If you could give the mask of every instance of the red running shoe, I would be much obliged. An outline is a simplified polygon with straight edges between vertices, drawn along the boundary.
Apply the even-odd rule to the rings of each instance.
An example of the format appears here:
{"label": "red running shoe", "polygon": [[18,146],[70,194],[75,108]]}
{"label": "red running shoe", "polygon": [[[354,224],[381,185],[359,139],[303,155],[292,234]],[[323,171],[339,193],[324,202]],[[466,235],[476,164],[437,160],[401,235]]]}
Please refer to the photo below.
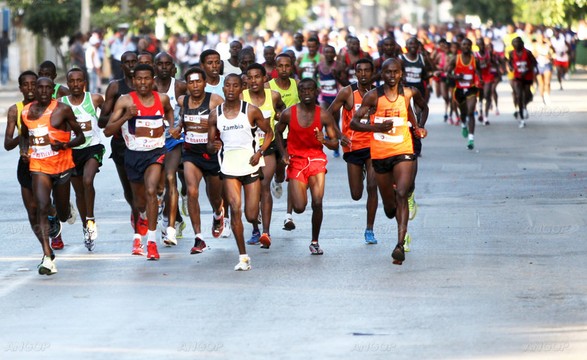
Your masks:
{"label": "red running shoe", "polygon": [[61,234],[60,234],[55,237],[51,238],[51,245],[52,249],[56,250],[60,250],[64,248],[64,244],[62,240]]}
{"label": "red running shoe", "polygon": [[219,219],[216,219],[216,215],[214,213],[213,215],[212,237],[216,238],[220,237],[224,229],[224,213],[223,210]]}
{"label": "red running shoe", "polygon": [[133,246],[132,255],[144,256],[143,245],[141,242],[141,239],[137,238],[135,238],[133,242]]}
{"label": "red running shoe", "polygon": [[147,260],[159,260],[160,258],[160,256],[158,252],[156,243],[152,241],[149,241],[147,247]]}
{"label": "red running shoe", "polygon": [[259,241],[261,244],[261,246],[260,247],[264,249],[269,249],[269,248],[271,245],[271,239],[269,235],[270,234],[264,233],[260,236]]}
{"label": "red running shoe", "polygon": [[190,253],[193,254],[198,254],[203,252],[206,248],[206,243],[202,240],[200,238],[196,238],[195,241],[194,245],[191,250]]}
{"label": "red running shoe", "polygon": [[136,230],[141,236],[145,236],[147,233],[149,229],[148,228],[148,220],[143,218],[140,215],[137,224],[138,229]]}

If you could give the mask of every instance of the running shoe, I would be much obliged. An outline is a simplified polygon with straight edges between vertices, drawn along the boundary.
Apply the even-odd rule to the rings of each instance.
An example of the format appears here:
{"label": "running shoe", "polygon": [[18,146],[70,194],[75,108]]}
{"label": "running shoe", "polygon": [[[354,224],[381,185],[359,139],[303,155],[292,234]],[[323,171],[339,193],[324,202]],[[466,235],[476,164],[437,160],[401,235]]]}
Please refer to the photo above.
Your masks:
{"label": "running shoe", "polygon": [[166,237],[163,239],[163,243],[168,247],[177,245],[176,232],[176,230],[172,227],[167,227],[166,233]]}
{"label": "running shoe", "polygon": [[366,229],[364,235],[365,243],[369,245],[376,244],[377,244],[377,241],[374,235],[374,233],[372,229]]}
{"label": "running shoe", "polygon": [[474,140],[469,140],[467,146],[467,147],[469,150],[473,150],[474,148]]}
{"label": "running shoe", "polygon": [[181,212],[183,216],[189,216],[188,205],[188,198],[187,194],[185,195],[181,195],[181,200],[182,198],[181,205]]}
{"label": "running shoe", "polygon": [[55,216],[48,216],[49,226],[49,236],[52,238],[58,237],[61,233],[62,229],[62,225],[58,218]]}
{"label": "running shoe", "polygon": [[88,220],[86,225],[86,229],[89,235],[89,237],[92,241],[96,240],[98,236],[98,232],[96,224],[94,220]]}
{"label": "running shoe", "polygon": [[159,221],[162,217],[165,204],[164,199],[164,194],[159,195],[158,193],[157,197],[158,209],[158,219]]}
{"label": "running shoe", "polygon": [[461,133],[464,138],[467,138],[469,134],[469,132],[467,126],[463,126],[465,127],[462,127]]}
{"label": "running shoe", "polygon": [[134,255],[143,256],[144,254],[143,245],[140,238],[136,238],[133,240],[133,244],[132,255]]}
{"label": "running shoe", "polygon": [[221,234],[221,237],[226,238],[230,237],[232,233],[231,230],[230,219],[226,218],[224,218],[223,223],[224,221],[224,226],[223,230]]}
{"label": "running shoe", "polygon": [[58,272],[54,262],[51,258],[47,256],[43,256],[42,261],[38,266],[38,273],[41,275],[52,275]]}
{"label": "running shoe", "polygon": [[283,230],[290,231],[294,230],[296,227],[291,216],[292,215],[286,215],[286,217],[284,221]]}
{"label": "running shoe", "polygon": [[403,265],[402,264],[405,259],[405,251],[403,246],[399,244],[397,244],[391,255],[393,260],[393,264],[399,265]]}
{"label": "running shoe", "polygon": [[496,107],[495,111],[495,115],[498,116],[500,115],[500,113],[497,107]]}
{"label": "running shoe", "polygon": [[515,111],[514,114],[515,119],[518,119],[519,115],[519,112],[517,111]]}
{"label": "running shoe", "polygon": [[137,223],[137,228],[139,228],[135,231],[142,236],[146,236],[146,235],[148,231],[148,220],[143,218],[140,214],[139,216],[139,219]]}
{"label": "running shoe", "polygon": [[320,247],[318,242],[311,242],[310,246],[309,247],[311,254],[312,255],[323,255],[323,251]]}
{"label": "running shoe", "polygon": [[183,238],[183,229],[184,231],[187,225],[183,220],[183,218],[181,222],[176,222],[175,228],[176,232],[176,239],[180,239]]}
{"label": "running shoe", "polygon": [[478,117],[478,121],[481,123],[485,122],[484,121],[483,115],[481,115]]}
{"label": "running shoe", "polygon": [[484,126],[486,126],[490,125],[490,121],[486,118],[483,123]]}
{"label": "running shoe", "polygon": [[409,197],[408,200],[409,216],[409,220],[413,220],[416,216],[417,214],[418,206],[414,198],[414,193],[412,192]]}
{"label": "running shoe", "polygon": [[224,214],[222,210],[220,217],[217,220],[215,214],[213,214],[213,218],[212,235],[215,239],[216,238],[220,237],[223,232],[224,228]]}
{"label": "running shoe", "polygon": [[404,238],[404,252],[410,252],[410,245],[412,240],[410,234],[406,232],[406,234]]}
{"label": "running shoe", "polygon": [[271,239],[269,234],[265,233],[262,233],[259,239],[260,244],[261,243],[260,247],[264,249],[269,249],[271,245]]}
{"label": "running shoe", "polygon": [[337,149],[333,151],[333,157],[336,158],[340,157],[340,154],[339,149]]}
{"label": "running shoe", "polygon": [[519,128],[523,128],[526,127],[525,121],[524,120],[520,120],[519,124]]}
{"label": "running shoe", "polygon": [[[91,234],[89,230],[89,226],[85,228],[83,228],[84,244],[88,251],[93,251],[95,244],[94,240],[91,238]],[[88,220],[88,226],[89,224],[90,220],[89,222]]]}
{"label": "running shoe", "polygon": [[169,224],[168,218],[164,217],[163,217],[160,222],[157,223],[161,226],[161,239],[164,244],[167,238],[167,231]]}
{"label": "running shoe", "polygon": [[61,234],[58,235],[58,236],[51,238],[51,248],[54,250],[60,250],[64,248],[64,244],[62,240]]}
{"label": "running shoe", "polygon": [[274,180],[272,180],[270,185],[271,189],[271,192],[274,198],[278,199],[282,197],[283,191],[282,184],[277,182]]}
{"label": "running shoe", "polygon": [[260,242],[260,238],[261,234],[260,234],[259,230],[253,230],[252,235],[250,239],[246,241],[246,244],[251,245],[258,245]]}
{"label": "running shoe", "polygon": [[[448,118],[448,114],[445,114],[444,117],[444,122],[447,122],[449,117]],[[452,119],[451,120],[452,122]]]}
{"label": "running shoe", "polygon": [[250,260],[251,259],[247,256],[246,255],[244,256],[240,255],[242,256],[239,256],[239,262],[234,268],[235,271],[247,271],[251,269]]}
{"label": "running shoe", "polygon": [[70,202],[70,213],[66,221],[67,223],[71,225],[75,223],[76,219],[76,209],[72,202]]}
{"label": "running shoe", "polygon": [[149,241],[147,245],[147,260],[159,260],[160,258],[157,247],[156,242],[152,241]]}
{"label": "running shoe", "polygon": [[196,236],[194,245],[191,249],[190,254],[199,254],[203,252],[206,248],[206,243],[201,239],[197,237]]}

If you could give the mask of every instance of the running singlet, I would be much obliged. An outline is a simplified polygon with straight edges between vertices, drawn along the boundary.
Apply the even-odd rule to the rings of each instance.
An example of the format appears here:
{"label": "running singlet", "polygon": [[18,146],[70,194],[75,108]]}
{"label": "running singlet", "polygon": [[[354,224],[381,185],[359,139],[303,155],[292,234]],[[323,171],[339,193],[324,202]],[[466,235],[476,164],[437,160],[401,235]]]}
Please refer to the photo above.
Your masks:
{"label": "running singlet", "polygon": [[[184,96],[183,107],[183,120],[185,131],[185,138],[184,149],[191,152],[200,154],[207,153],[206,145],[208,142],[208,127],[207,122],[210,111],[209,106],[212,93],[206,92],[202,104],[197,108],[189,108],[189,96]],[[202,121],[206,121],[205,125]]]}
{"label": "running singlet", "polygon": [[222,99],[226,99],[223,91],[224,79],[225,79],[223,75],[219,75],[219,83],[215,85],[212,85],[208,83],[207,82],[204,91],[219,95]]}
{"label": "running singlet", "polygon": [[514,78],[522,80],[532,81],[534,77],[533,71],[530,67],[528,51],[529,50],[523,49],[521,55],[518,55],[517,51],[514,50],[512,53],[512,62],[514,70]]}
{"label": "running singlet", "polygon": [[52,95],[52,99],[57,99],[58,94],[59,90],[59,88],[63,85],[57,84],[55,84],[54,87],[54,91]]}
{"label": "running singlet", "polygon": [[407,86],[422,87],[424,79],[421,77],[424,71],[425,65],[423,56],[421,54],[417,54],[416,60],[409,60],[405,54],[400,54],[399,57],[404,63],[405,75],[405,81]]}
{"label": "running singlet", "polygon": [[[265,95],[265,100],[263,104],[258,107],[261,111],[264,118],[268,120],[273,131],[274,130],[275,124],[275,111],[273,106],[272,95],[272,89],[264,89]],[[264,142],[265,134],[261,129],[257,129],[256,134],[258,141],[258,145],[262,146]],[[252,104],[252,102],[249,89],[247,89],[242,92],[243,97],[243,101],[247,102]],[[273,141],[274,137],[270,140]]]}
{"label": "running singlet", "polygon": [[393,128],[388,132],[384,133],[378,132],[374,132],[371,139],[370,150],[372,159],[384,159],[398,155],[409,154],[414,154],[413,144],[409,127],[407,108],[408,110],[408,105],[403,94],[398,94],[397,98],[394,102],[387,98],[384,91],[384,87],[377,87],[378,98],[376,110],[371,118],[372,124],[382,123],[387,120],[393,120]]}
{"label": "running singlet", "polygon": [[127,148],[133,151],[148,151],[163,147],[165,145],[164,126],[163,118],[164,110],[160,100],[159,93],[155,91],[151,91],[154,97],[154,104],[150,107],[145,107],[140,101],[136,92],[132,90],[129,94],[132,98],[138,110],[137,116],[132,118],[123,124],[121,129]]}
{"label": "running singlet", "polygon": [[[345,62],[347,66],[353,65],[348,70],[348,81],[351,83],[356,83],[359,81],[358,80],[356,76],[356,72],[354,68],[354,64],[352,64],[348,50],[345,53]],[[359,50],[359,59],[361,59],[365,57],[363,50]]]}
{"label": "running singlet", "polygon": [[[342,118],[342,132],[351,142],[350,146],[343,146],[343,152],[349,152],[369,148],[372,136],[372,132],[363,132],[355,131],[350,128],[350,124],[356,111],[361,105],[363,98],[358,88],[357,84],[350,84],[353,94],[353,107],[350,111],[343,107]],[[361,120],[361,123],[365,124],[369,123],[368,115]]]}
{"label": "running singlet", "polygon": [[[118,90],[116,94],[114,95],[113,100],[113,104],[115,104],[118,99],[123,95],[129,94],[129,93],[133,91],[127,84],[124,78],[122,78],[115,81],[118,83]],[[112,140],[113,141],[118,141],[122,142],[122,138],[121,131],[119,130],[113,135]]]}
{"label": "running singlet", "polygon": [[297,85],[294,79],[290,79],[290,85],[288,89],[281,89],[277,84],[273,78],[269,83],[270,89],[274,90],[280,93],[282,100],[287,108],[295,104],[299,103],[300,100],[298,94]]}
{"label": "running singlet", "polygon": [[17,113],[17,117],[16,126],[18,133],[19,137],[21,134],[22,116],[21,116],[24,106],[24,102],[22,101],[17,103],[16,102]]}
{"label": "running singlet", "polygon": [[316,75],[316,69],[318,64],[320,60],[320,54],[316,53],[312,59],[308,53],[304,53],[303,57],[301,58],[299,66],[302,71],[301,78],[302,79],[306,78],[310,78],[316,80],[315,73]]}
{"label": "running singlet", "polygon": [[[174,127],[177,127],[179,120],[179,116],[180,108],[177,104],[177,100],[175,90],[176,80],[172,76],[169,88],[166,93],[169,98],[171,106],[174,111]],[[169,125],[165,119],[164,124],[166,125],[165,130],[165,138],[171,138],[169,131]]]}
{"label": "running singlet", "polygon": [[323,72],[321,64],[319,64],[318,67],[319,80],[322,98],[326,98],[331,99],[331,103],[337,95],[337,83],[331,69],[327,72]]}
{"label": "running singlet", "polygon": [[50,121],[52,113],[59,103],[55,100],[52,100],[41,116],[35,120],[29,120],[28,115],[31,105],[37,102],[33,102],[24,107],[22,114],[22,120],[28,128],[29,134],[29,168],[31,172],[40,172],[46,174],[53,175],[62,173],[74,167],[71,148],[64,149],[57,151],[52,150],[51,143],[55,140],[62,142],[69,142],[71,135],[69,131],[65,131],[53,128]]}
{"label": "running singlet", "polygon": [[220,133],[220,138],[223,144],[222,149],[219,155],[219,160],[221,167],[221,173],[232,176],[244,176],[252,174],[258,170],[260,165],[253,166],[249,164],[250,159],[254,154],[257,147],[255,141],[254,135],[256,127],[251,126],[248,116],[248,102],[241,101],[240,111],[235,118],[229,119],[224,115],[222,104],[217,107],[217,128]]}
{"label": "running singlet", "polygon": [[[76,119],[82,130],[85,137],[85,142],[81,145],[73,149],[82,149],[87,147],[96,145],[101,143],[100,135],[100,131],[97,123],[98,119],[94,105],[92,100],[91,93],[85,91],[83,102],[79,105],[74,105],[70,102],[69,97],[62,97],[61,101],[65,104],[71,107],[76,117]],[[72,133],[72,137],[74,137],[73,132]]]}
{"label": "running singlet", "polygon": [[456,75],[462,74],[463,75],[462,79],[456,79],[456,88],[463,89],[468,89],[474,87],[476,75],[475,62],[474,56],[471,56],[468,64],[464,64],[462,60],[462,54],[457,54],[456,65],[454,71]]}
{"label": "running singlet", "polygon": [[316,139],[315,130],[323,131],[323,127],[320,118],[321,110],[320,106],[315,106],[315,110],[313,122],[308,127],[302,127],[299,123],[297,114],[298,106],[296,105],[291,108],[291,116],[289,124],[290,133],[288,138],[287,149],[290,157],[296,156],[306,158],[327,158],[323,150],[323,144]]}
{"label": "running singlet", "polygon": [[492,62],[491,61],[491,54],[487,51],[486,50],[484,55],[479,52],[475,52],[475,58],[477,59],[480,69],[482,78],[485,83],[488,83],[493,81],[493,75],[491,71]]}

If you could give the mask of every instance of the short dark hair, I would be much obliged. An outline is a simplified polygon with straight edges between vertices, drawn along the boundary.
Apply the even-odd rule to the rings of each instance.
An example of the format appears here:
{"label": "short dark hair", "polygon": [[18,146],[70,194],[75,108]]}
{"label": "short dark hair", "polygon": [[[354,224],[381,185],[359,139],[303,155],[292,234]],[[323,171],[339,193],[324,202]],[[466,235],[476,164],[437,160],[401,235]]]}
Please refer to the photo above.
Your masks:
{"label": "short dark hair", "polygon": [[234,73],[231,73],[225,76],[225,82],[226,84],[226,80],[231,79],[229,78],[234,78],[238,79],[240,84],[242,85],[243,84],[243,80],[242,80],[241,76]]}
{"label": "short dark hair", "polygon": [[276,62],[280,57],[285,57],[289,59],[292,63],[293,65],[293,59],[286,53],[285,52],[278,54],[275,58]]}
{"label": "short dark hair", "polygon": [[365,58],[360,58],[355,64],[354,69],[356,69],[359,64],[368,64],[371,66],[371,70],[375,71],[375,67],[373,61],[369,59]]}
{"label": "short dark hair", "polygon": [[35,80],[38,79],[38,75],[34,71],[28,70],[23,72],[19,75],[18,80],[19,86],[21,86],[23,85],[24,77],[28,76],[32,76],[35,77]]}
{"label": "short dark hair", "polygon": [[200,56],[200,64],[203,64],[208,56],[215,55],[221,56],[220,55],[216,50],[212,49],[207,49],[202,52]]}
{"label": "short dark hair", "polygon": [[83,76],[84,80],[87,80],[85,71],[84,71],[78,67],[71,67],[73,68],[69,69],[66,75],[66,78],[68,81],[70,73],[75,72],[81,72]]}
{"label": "short dark hair", "polygon": [[316,89],[318,88],[317,84],[315,80],[311,78],[303,78],[305,79],[301,79],[298,84],[298,88],[302,86],[302,84],[309,82],[313,84]]}
{"label": "short dark hair", "polygon": [[152,76],[154,77],[155,76],[155,72],[153,67],[147,64],[139,64],[133,68],[134,73],[138,72],[139,71],[150,71]]}
{"label": "short dark hair", "polygon": [[55,72],[56,72],[56,66],[52,61],[46,60],[47,61],[43,61],[39,66],[39,69],[46,68],[50,69]]}
{"label": "short dark hair", "polygon": [[202,75],[203,80],[205,81],[206,79],[206,75],[205,71],[198,67],[191,67],[193,68],[189,68],[184,75],[184,79],[187,84],[189,76],[189,75],[197,73]]}
{"label": "short dark hair", "polygon": [[253,70],[255,69],[260,70],[263,76],[266,76],[267,73],[265,67],[262,65],[257,63],[253,63],[247,67],[246,72],[250,71],[248,70]]}

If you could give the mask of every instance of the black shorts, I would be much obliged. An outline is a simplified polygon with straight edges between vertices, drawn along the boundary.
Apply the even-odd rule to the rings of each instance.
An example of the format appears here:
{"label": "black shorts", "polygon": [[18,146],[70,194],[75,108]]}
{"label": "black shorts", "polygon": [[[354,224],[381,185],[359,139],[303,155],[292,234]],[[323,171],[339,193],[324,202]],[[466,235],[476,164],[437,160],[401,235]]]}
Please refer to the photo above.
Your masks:
{"label": "black shorts", "polygon": [[17,169],[17,178],[19,183],[21,187],[26,188],[32,190],[32,177],[29,168],[29,164],[24,162],[21,157],[18,162]]}
{"label": "black shorts", "polygon": [[270,144],[268,148],[264,151],[264,156],[268,156],[270,155],[277,154],[278,152],[277,147],[274,139]]}
{"label": "black shorts", "polygon": [[219,176],[220,172],[220,165],[216,154],[211,155],[207,153],[200,153],[194,152],[189,150],[184,147],[184,151],[182,157],[182,162],[189,162],[193,164],[200,169],[204,176]]}
{"label": "black shorts", "polygon": [[72,168],[61,173],[55,174],[47,174],[40,172],[31,172],[31,178],[33,174],[34,175],[44,175],[50,177],[50,178],[52,182],[52,186],[56,186],[65,184],[69,182],[74,169]]}
{"label": "black shorts", "polygon": [[418,90],[422,96],[423,97],[427,96],[426,95],[426,89],[423,83],[417,83],[410,84],[412,83],[406,83],[406,86],[414,88]]}
{"label": "black shorts", "polygon": [[366,161],[370,159],[370,148],[363,148],[365,149],[354,150],[356,151],[345,152],[343,155],[343,159],[348,163],[360,166],[364,166],[366,163]]}
{"label": "black shorts", "polygon": [[159,164],[163,167],[166,152],[166,148],[164,146],[163,148],[159,148],[148,151],[135,151],[127,149],[125,155],[125,168],[127,173],[127,177],[130,182],[139,183],[144,181],[144,174],[148,167],[154,164]]}
{"label": "black shorts", "polygon": [[125,166],[125,152],[127,148],[124,139],[121,137],[113,136],[111,140],[111,153],[110,158],[114,161],[116,165]]}
{"label": "black shorts", "polygon": [[468,97],[477,96],[478,89],[476,87],[472,87],[467,89],[457,88],[454,89],[454,99],[460,104],[466,101]]}
{"label": "black shorts", "polygon": [[415,132],[413,127],[410,127],[410,130],[413,143],[414,153],[417,156],[415,157],[419,157],[421,155],[422,145],[421,139],[415,135]]}
{"label": "black shorts", "polygon": [[514,78],[514,82],[515,81],[523,85],[530,86],[533,84],[533,80],[529,80],[518,78]]}
{"label": "black shorts", "polygon": [[[72,153],[73,159],[75,166],[72,176],[83,176],[84,167],[87,161],[93,158],[97,160],[99,167],[102,166],[102,162],[105,151],[105,147],[101,143],[96,145],[92,146],[81,149],[72,149]],[[99,172],[99,169],[96,171]]]}
{"label": "black shorts", "polygon": [[247,185],[259,180],[263,180],[264,178],[261,168],[260,168],[255,172],[253,173],[248,175],[238,176],[228,175],[221,173],[220,172],[220,177],[222,180],[227,179],[235,179],[239,180],[242,184],[243,185]]}
{"label": "black shorts", "polygon": [[401,154],[403,155],[398,155],[383,159],[373,159],[372,162],[373,168],[375,172],[380,174],[387,173],[392,171],[394,166],[399,163],[405,161],[414,161],[417,157],[413,154]]}

